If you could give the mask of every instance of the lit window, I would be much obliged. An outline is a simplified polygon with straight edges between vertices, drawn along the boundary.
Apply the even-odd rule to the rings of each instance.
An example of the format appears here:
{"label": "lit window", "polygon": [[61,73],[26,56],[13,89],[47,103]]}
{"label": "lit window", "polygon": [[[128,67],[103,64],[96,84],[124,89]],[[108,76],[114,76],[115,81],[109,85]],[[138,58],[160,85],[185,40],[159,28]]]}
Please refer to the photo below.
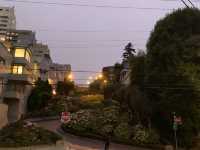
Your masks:
{"label": "lit window", "polygon": [[13,74],[22,74],[23,72],[23,66],[19,66],[15,65],[17,66],[13,66],[12,71]]}
{"label": "lit window", "polygon": [[24,57],[25,55],[25,49],[23,49],[17,48],[15,51],[15,57]]}

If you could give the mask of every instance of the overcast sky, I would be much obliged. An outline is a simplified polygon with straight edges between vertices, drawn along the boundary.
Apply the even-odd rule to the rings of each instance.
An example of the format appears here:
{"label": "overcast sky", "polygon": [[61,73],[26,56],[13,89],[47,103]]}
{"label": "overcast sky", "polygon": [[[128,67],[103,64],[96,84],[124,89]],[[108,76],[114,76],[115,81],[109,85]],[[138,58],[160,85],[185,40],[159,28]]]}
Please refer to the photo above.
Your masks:
{"label": "overcast sky", "polygon": [[[154,26],[157,20],[163,17],[174,9],[176,9],[184,6],[181,2],[181,0],[109,0],[28,0],[33,2],[40,1],[40,2],[57,3],[57,5],[28,3],[20,2],[0,0],[0,4],[3,6],[15,6],[17,22],[17,29],[28,29],[36,31],[37,40],[46,44],[48,44],[51,51],[51,56],[54,62],[71,64],[73,70],[88,70],[101,71],[103,66],[111,65],[121,60],[122,50],[129,41],[133,43],[137,49],[145,49],[145,45],[150,33]],[[87,78],[89,74],[79,74],[75,73],[76,78]],[[101,6],[106,5],[112,6],[116,8],[108,7],[93,7],[96,6]],[[78,5],[80,4],[89,5],[88,7]],[[132,8],[117,8],[115,7],[126,7],[127,6]],[[196,0],[195,5],[199,5],[198,1]],[[76,4],[74,5],[67,5],[69,4]],[[145,9],[147,8],[153,8],[151,9]]]}

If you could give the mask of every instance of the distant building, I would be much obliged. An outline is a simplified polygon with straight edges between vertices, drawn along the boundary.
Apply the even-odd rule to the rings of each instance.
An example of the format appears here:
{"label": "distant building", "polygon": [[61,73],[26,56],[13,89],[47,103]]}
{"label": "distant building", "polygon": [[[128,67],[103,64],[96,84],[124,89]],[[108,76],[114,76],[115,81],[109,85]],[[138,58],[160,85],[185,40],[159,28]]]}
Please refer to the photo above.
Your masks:
{"label": "distant building", "polygon": [[50,67],[52,66],[52,60],[50,56],[50,51],[47,45],[42,44],[40,43],[36,43],[38,44],[34,44],[32,48],[33,56],[33,67],[34,73],[36,80],[39,78],[42,80],[48,80]]}
{"label": "distant building", "polygon": [[5,35],[7,31],[7,30],[11,30],[16,29],[16,20],[14,7],[0,7],[0,36],[1,40],[3,40]]}
{"label": "distant building", "polygon": [[114,66],[106,66],[108,67],[103,67],[102,72],[105,79],[109,81],[113,81],[115,77],[114,70],[115,69]]}
{"label": "distant building", "polygon": [[52,84],[55,84],[59,81],[63,81],[68,78],[68,76],[71,72],[71,65],[67,64],[61,64],[53,63],[50,68],[49,79]]}
{"label": "distant building", "polygon": [[36,45],[36,37],[35,32],[34,32],[30,30],[8,30],[6,33],[6,41],[9,41],[12,45],[16,46],[14,45],[18,45],[26,47],[32,47],[35,43]]}
{"label": "distant building", "polygon": [[130,79],[131,72],[128,62],[124,62],[123,64],[122,62],[123,68],[121,71],[120,76],[120,82],[125,85],[129,85],[131,80]]}

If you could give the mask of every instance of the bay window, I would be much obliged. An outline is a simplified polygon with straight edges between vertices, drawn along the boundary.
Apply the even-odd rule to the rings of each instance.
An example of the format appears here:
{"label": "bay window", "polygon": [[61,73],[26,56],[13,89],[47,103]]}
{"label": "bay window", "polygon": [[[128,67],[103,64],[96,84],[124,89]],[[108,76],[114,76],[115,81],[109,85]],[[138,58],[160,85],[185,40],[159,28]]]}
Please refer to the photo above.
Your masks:
{"label": "bay window", "polygon": [[22,48],[16,48],[15,51],[14,56],[16,57],[25,58],[29,63],[31,61],[31,57],[29,52],[27,52],[29,51]]}
{"label": "bay window", "polygon": [[23,72],[23,66],[18,65],[14,65],[12,68],[12,73],[15,74],[22,74]]}
{"label": "bay window", "polygon": [[15,49],[15,57],[24,57],[25,55],[25,49],[20,48],[16,48],[18,49]]}

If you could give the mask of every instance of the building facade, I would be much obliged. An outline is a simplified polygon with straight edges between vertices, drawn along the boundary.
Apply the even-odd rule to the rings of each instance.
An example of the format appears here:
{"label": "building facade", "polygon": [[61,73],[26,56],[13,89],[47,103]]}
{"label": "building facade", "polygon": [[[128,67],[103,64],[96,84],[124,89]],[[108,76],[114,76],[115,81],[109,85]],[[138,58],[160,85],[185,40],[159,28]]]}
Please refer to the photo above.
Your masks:
{"label": "building facade", "polygon": [[130,78],[131,74],[131,70],[129,66],[129,63],[127,62],[123,62],[122,65],[123,67],[120,74],[120,80],[121,84],[128,86],[130,84],[131,80]]}
{"label": "building facade", "polygon": [[34,32],[30,30],[8,30],[7,29],[6,34],[5,40],[9,42],[13,45],[16,46],[14,45],[18,45],[26,47],[32,47],[35,43],[36,45],[36,37],[35,32]]}
{"label": "building facade", "polygon": [[60,81],[63,81],[68,78],[68,77],[71,72],[71,65],[67,64],[61,64],[53,63],[50,68],[49,76],[49,80],[51,84],[55,84]]}
{"label": "building facade", "polygon": [[11,30],[16,29],[16,20],[14,7],[0,7],[0,36],[3,41],[5,35],[7,31],[7,30]]}
{"label": "building facade", "polygon": [[106,66],[108,67],[103,67],[102,72],[104,77],[107,81],[112,82],[114,79],[115,77],[114,68],[115,70],[114,66]]}
{"label": "building facade", "polygon": [[10,52],[1,42],[1,46],[0,51],[2,63],[1,68],[5,68],[4,69],[0,69],[1,70],[0,74],[1,78],[1,99],[0,103],[5,104],[7,105],[8,109],[7,115],[8,121],[9,122],[14,122],[20,119],[26,112],[26,107],[28,96],[29,96],[33,86],[33,82],[32,63],[32,55],[31,50],[25,47],[17,46],[13,47],[12,46]]}
{"label": "building facade", "polygon": [[50,56],[50,51],[47,45],[45,45],[41,43],[36,43],[38,44],[34,44],[32,48],[33,56],[33,63],[34,75],[37,81],[38,77],[39,78],[44,81],[47,80],[48,80],[50,67],[52,66],[52,60]]}

